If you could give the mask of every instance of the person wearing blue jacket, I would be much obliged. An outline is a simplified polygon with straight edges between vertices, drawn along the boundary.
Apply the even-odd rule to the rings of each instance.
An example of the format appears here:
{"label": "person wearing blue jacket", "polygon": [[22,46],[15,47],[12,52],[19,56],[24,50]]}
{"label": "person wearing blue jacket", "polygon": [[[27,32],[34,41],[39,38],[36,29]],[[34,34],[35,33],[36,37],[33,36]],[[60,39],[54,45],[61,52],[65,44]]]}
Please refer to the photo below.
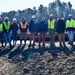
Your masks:
{"label": "person wearing blue jacket", "polygon": [[31,20],[29,24],[30,37],[30,42],[29,46],[31,46],[31,42],[33,39],[33,47],[35,45],[36,35],[38,27],[38,23],[37,23],[35,15],[33,15]]}
{"label": "person wearing blue jacket", "polygon": [[39,47],[41,43],[42,40],[42,42],[44,47],[45,43],[45,35],[47,31],[47,24],[45,20],[45,17],[42,17],[38,27],[38,32],[40,33],[39,38]]}

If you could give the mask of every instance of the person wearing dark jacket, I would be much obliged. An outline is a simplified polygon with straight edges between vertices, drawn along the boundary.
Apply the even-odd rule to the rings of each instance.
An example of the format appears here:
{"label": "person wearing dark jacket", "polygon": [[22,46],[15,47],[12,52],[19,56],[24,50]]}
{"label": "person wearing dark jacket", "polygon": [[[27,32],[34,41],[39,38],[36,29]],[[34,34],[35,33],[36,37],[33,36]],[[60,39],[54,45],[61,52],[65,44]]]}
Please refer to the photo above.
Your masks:
{"label": "person wearing dark jacket", "polygon": [[20,22],[20,33],[21,31],[20,36],[20,46],[22,43],[22,41],[23,39],[26,45],[27,34],[27,30],[28,26],[27,21],[26,23],[24,16],[22,19],[22,22]]}
{"label": "person wearing dark jacket", "polygon": [[5,20],[3,23],[4,32],[3,36],[4,34],[5,47],[7,44],[7,40],[9,42],[10,46],[11,47],[12,47],[11,42],[11,34],[10,33],[11,29],[11,25],[8,17],[5,17],[4,21]]}
{"label": "person wearing dark jacket", "polygon": [[62,19],[60,15],[58,18],[57,25],[56,29],[57,28],[56,30],[58,34],[58,37],[60,44],[61,47],[63,42],[63,45],[65,45],[65,34],[64,36],[65,28],[65,23],[63,19]]}
{"label": "person wearing dark jacket", "polygon": [[47,31],[47,24],[45,20],[45,17],[43,17],[42,16],[41,21],[39,24],[38,29],[39,34],[40,32],[39,39],[39,47],[41,43],[41,39],[44,47],[45,43],[45,35]]}
{"label": "person wearing dark jacket", "polygon": [[13,21],[11,25],[12,36],[13,42],[14,47],[16,45],[17,37],[18,26],[16,18],[13,18]]}
{"label": "person wearing dark jacket", "polygon": [[2,17],[0,17],[0,40],[3,48],[3,28]]}
{"label": "person wearing dark jacket", "polygon": [[29,46],[31,46],[31,42],[33,39],[33,47],[35,45],[36,35],[38,27],[38,24],[36,20],[36,17],[33,15],[31,20],[29,24],[30,37],[30,42]]}

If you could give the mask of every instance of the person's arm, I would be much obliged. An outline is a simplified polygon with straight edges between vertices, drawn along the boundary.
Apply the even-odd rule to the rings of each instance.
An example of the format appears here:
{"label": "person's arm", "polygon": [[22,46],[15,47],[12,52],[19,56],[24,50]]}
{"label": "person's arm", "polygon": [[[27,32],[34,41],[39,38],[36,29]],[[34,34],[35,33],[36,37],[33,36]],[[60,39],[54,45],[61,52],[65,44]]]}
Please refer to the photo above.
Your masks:
{"label": "person's arm", "polygon": [[57,22],[55,20],[54,27],[55,32],[57,28]]}

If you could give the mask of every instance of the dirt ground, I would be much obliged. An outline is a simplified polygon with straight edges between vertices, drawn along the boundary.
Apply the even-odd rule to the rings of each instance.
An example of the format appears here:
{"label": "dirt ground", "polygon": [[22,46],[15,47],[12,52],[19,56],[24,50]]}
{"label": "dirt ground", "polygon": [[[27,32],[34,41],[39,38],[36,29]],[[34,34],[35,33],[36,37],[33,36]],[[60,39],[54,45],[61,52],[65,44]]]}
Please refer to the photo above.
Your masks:
{"label": "dirt ground", "polygon": [[[39,47],[37,42],[35,46],[28,47],[30,46],[28,46],[29,42],[28,40],[26,45],[24,45],[24,42],[20,47],[19,42],[19,40],[16,45],[17,46],[15,46],[11,48],[7,45],[7,47],[1,47],[0,50],[0,75],[75,75],[75,71],[74,73],[75,67],[74,68],[75,62],[74,64],[75,56],[75,43],[74,41],[74,45],[70,46],[72,45],[67,44],[67,41],[65,44],[67,45],[60,47],[58,42],[55,42],[55,46],[51,47],[47,41],[44,47],[42,45]],[[63,68],[60,66],[64,66]],[[62,69],[67,69],[65,70]],[[72,71],[71,73],[69,72]],[[54,66],[55,64],[55,68]],[[67,71],[68,69],[68,73]]]}

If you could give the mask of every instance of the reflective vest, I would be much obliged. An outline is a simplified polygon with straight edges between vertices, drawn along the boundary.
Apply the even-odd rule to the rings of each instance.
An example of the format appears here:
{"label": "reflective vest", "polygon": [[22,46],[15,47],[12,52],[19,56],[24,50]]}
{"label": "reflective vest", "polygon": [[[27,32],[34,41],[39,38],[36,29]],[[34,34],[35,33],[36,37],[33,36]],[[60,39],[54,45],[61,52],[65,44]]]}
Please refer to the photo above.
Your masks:
{"label": "reflective vest", "polygon": [[75,27],[75,19],[74,21],[74,29]]}
{"label": "reflective vest", "polygon": [[1,22],[0,26],[0,30],[2,33],[3,29],[3,24]]}
{"label": "reflective vest", "polygon": [[67,20],[66,23],[66,28],[70,27],[74,27],[74,20],[72,18],[71,20]]}
{"label": "reflective vest", "polygon": [[54,29],[55,27],[55,20],[53,18],[52,22],[49,18],[48,23],[48,29]]}
{"label": "reflective vest", "polygon": [[20,22],[21,24],[21,28],[26,28],[27,26],[27,22],[23,24],[24,23]]}
{"label": "reflective vest", "polygon": [[4,26],[6,30],[9,30],[10,28],[10,22],[8,21],[9,22],[4,22]]}

